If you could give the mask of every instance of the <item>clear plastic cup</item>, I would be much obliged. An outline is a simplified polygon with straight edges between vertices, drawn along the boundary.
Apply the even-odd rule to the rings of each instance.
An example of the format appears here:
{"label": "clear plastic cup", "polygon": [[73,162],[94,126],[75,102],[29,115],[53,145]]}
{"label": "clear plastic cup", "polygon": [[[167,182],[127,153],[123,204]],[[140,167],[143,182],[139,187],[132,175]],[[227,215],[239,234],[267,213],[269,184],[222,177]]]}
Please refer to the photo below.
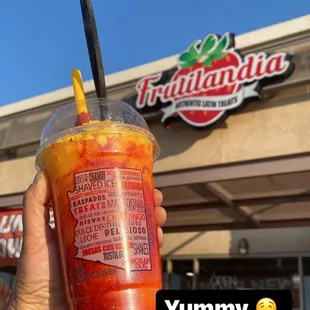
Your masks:
{"label": "clear plastic cup", "polygon": [[[159,147],[142,116],[126,103],[104,99],[87,100],[88,112],[91,116],[92,122],[75,127],[77,115],[75,102],[59,108],[48,121],[41,135],[41,146],[37,151],[36,167],[46,172],[50,183],[54,213],[62,266],[69,303],[72,309],[86,310],[90,309],[155,310],[155,296],[157,291],[162,288],[162,278],[154,204],[153,164],[159,153]],[[105,121],[101,121],[103,113]]]}

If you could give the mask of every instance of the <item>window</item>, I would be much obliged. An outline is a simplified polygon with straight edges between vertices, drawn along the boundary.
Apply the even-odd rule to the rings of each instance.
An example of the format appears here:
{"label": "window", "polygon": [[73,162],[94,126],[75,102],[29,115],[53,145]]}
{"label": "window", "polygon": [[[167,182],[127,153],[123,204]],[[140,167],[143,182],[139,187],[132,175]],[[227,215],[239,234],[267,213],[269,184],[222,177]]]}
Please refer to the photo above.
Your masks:
{"label": "window", "polygon": [[172,270],[173,270],[172,274],[168,274],[167,271],[167,262],[164,262],[163,277],[163,285],[165,289],[176,289],[174,290],[183,289],[192,289],[192,285],[193,279],[192,280],[193,268],[193,260],[173,260],[172,263]]}
{"label": "window", "polygon": [[304,309],[306,310],[310,310],[310,257],[309,259],[308,257],[303,259],[303,270],[304,278],[303,276],[304,294]]}

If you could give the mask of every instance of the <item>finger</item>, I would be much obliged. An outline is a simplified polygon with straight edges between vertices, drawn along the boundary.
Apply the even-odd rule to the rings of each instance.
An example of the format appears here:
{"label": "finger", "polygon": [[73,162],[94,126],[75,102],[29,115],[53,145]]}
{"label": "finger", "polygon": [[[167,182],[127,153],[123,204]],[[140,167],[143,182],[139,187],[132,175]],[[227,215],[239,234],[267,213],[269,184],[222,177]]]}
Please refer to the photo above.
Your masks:
{"label": "finger", "polygon": [[155,217],[157,225],[160,227],[164,225],[167,219],[167,214],[166,210],[162,207],[159,207],[155,208]]}
{"label": "finger", "polygon": [[159,246],[162,247],[163,245],[164,238],[163,233],[163,232],[162,228],[158,227],[157,232],[158,230],[158,236]]}
{"label": "finger", "polygon": [[49,201],[50,197],[47,179],[43,172],[39,171],[36,176],[32,184],[25,193],[23,203],[23,220],[24,242],[27,242],[28,238],[32,239],[41,238],[45,236],[46,225],[47,226],[49,222],[49,209],[44,206]]}
{"label": "finger", "polygon": [[161,192],[162,191],[157,190],[159,189],[154,189],[154,195],[155,207],[157,207],[161,206],[161,205],[163,201],[163,196]]}

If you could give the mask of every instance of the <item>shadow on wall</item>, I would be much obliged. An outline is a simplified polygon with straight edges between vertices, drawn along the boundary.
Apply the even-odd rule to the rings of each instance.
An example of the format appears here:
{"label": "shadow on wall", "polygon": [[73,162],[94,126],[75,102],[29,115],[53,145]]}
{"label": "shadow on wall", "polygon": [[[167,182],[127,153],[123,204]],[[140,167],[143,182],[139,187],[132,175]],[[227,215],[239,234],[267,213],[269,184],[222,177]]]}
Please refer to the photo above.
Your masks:
{"label": "shadow on wall", "polygon": [[[252,113],[260,110],[273,109],[282,106],[290,105],[309,100],[309,92],[304,88],[308,85],[302,85],[302,89],[294,88],[287,90],[274,91],[270,93],[266,94],[265,100],[258,100],[254,101],[250,99],[245,101],[242,105],[235,109],[228,112],[213,125],[208,128],[196,129],[186,123],[182,120],[171,122],[169,129],[166,129],[161,120],[162,113],[157,110],[149,111],[158,115],[148,121],[150,129],[157,139],[161,148],[161,154],[159,159],[163,159],[170,156],[181,154],[188,149],[199,140],[207,138],[213,131],[224,129],[229,129],[226,119],[236,114],[241,114]],[[133,96],[126,99],[126,102],[133,106],[137,97]]]}
{"label": "shadow on wall", "polygon": [[185,151],[198,141],[206,138],[215,130],[222,128],[226,128],[225,122],[219,125],[213,129],[208,129],[198,130],[190,126],[183,122],[178,122],[172,123],[170,128],[166,129],[159,119],[159,120],[149,123],[150,130],[156,138],[161,148],[161,152],[158,160],[183,153]]}
{"label": "shadow on wall", "polygon": [[[160,122],[163,114],[158,108],[151,108],[143,113],[147,113],[146,119],[151,132],[156,138],[161,148],[161,152],[158,160],[183,153],[199,140],[207,138],[213,131],[220,129],[227,128],[227,125],[224,118],[219,119],[218,121],[208,128],[204,128],[198,129],[188,124],[179,117],[171,119],[171,123],[169,125],[169,129],[165,127],[164,123]],[[133,107],[135,107],[136,95],[134,95],[123,100]]]}
{"label": "shadow on wall", "polygon": [[211,127],[207,128],[197,129],[187,124],[183,121],[176,122],[172,122],[169,129],[166,129],[160,119],[159,117],[148,123],[151,131],[158,140],[159,144],[161,147],[161,154],[159,159],[161,159],[182,153],[188,149],[199,140],[206,138],[218,130],[229,130],[226,120],[234,116],[232,115],[251,113],[262,110],[275,108],[282,106],[293,104],[297,104],[306,100],[309,100],[309,94],[302,95],[292,98],[286,98],[276,101],[270,102],[266,101],[245,103],[243,106],[232,112],[227,114]]}

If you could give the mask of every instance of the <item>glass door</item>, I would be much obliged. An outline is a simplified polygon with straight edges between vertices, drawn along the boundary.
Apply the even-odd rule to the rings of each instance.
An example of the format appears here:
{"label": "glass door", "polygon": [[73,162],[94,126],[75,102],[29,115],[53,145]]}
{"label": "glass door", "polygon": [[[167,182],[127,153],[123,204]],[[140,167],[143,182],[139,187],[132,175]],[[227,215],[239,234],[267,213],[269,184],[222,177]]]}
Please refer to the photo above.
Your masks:
{"label": "glass door", "polygon": [[[298,270],[298,258],[237,258],[232,259],[199,259],[199,273],[194,282],[193,260],[172,260],[173,270],[171,278],[170,289],[198,289],[202,290],[207,289],[215,290],[228,289],[281,289],[290,290],[293,295],[293,309],[300,309],[299,293],[300,289],[300,282]],[[309,287],[309,301],[306,310],[310,310],[310,260],[309,262],[309,277],[308,281]]]}

